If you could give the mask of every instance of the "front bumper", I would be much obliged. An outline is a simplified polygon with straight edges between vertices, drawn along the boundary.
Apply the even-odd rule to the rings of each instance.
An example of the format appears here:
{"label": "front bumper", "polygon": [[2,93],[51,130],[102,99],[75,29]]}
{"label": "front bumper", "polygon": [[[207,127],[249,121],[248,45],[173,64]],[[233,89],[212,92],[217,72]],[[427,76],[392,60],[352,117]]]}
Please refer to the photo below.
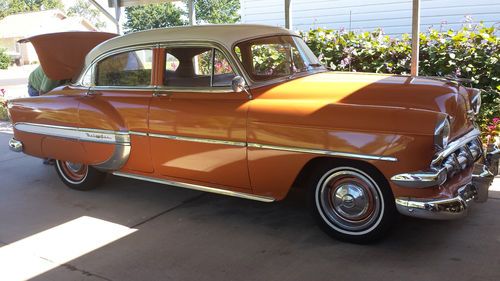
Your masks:
{"label": "front bumper", "polygon": [[488,190],[494,178],[494,174],[489,171],[488,166],[481,164],[475,164],[471,183],[468,184],[460,188],[456,197],[444,199],[434,199],[416,198],[400,197],[396,199],[396,207],[401,214],[414,217],[428,219],[445,220],[461,218],[467,215],[468,204],[473,200],[477,202],[485,202],[488,197]]}

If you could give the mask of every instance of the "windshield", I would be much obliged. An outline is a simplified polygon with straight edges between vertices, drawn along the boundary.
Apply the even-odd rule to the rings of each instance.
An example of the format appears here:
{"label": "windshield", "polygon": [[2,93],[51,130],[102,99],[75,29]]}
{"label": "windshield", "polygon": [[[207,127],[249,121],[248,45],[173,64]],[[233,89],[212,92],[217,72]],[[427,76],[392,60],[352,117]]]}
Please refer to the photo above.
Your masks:
{"label": "windshield", "polygon": [[300,38],[292,36],[274,36],[262,38],[254,39],[237,44],[234,51],[240,60],[251,79],[255,81],[264,81],[282,77],[291,76],[296,74],[323,71],[326,69],[307,46]]}

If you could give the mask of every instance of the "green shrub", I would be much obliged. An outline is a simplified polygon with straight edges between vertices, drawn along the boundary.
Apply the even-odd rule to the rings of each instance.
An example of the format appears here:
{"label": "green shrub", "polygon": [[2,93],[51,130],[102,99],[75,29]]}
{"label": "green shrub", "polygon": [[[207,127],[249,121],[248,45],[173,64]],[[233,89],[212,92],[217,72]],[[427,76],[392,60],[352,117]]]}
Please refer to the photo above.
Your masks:
{"label": "green shrub", "polygon": [[0,49],[0,69],[7,69],[9,67],[10,63],[10,57],[6,54],[5,49]]}
{"label": "green shrub", "polygon": [[[435,30],[420,34],[420,52],[419,75],[426,76],[444,76],[449,75],[472,79],[472,87],[482,89],[483,108],[477,121],[485,133],[494,118],[500,116],[500,38],[495,35],[495,27],[486,27],[482,24],[472,25],[464,25],[460,30],[440,32]],[[383,34],[381,30],[359,33],[342,30],[335,31],[317,28],[301,34],[308,45],[324,64],[335,70],[403,74],[410,74],[411,48],[411,37],[406,33],[399,38],[393,38]]]}

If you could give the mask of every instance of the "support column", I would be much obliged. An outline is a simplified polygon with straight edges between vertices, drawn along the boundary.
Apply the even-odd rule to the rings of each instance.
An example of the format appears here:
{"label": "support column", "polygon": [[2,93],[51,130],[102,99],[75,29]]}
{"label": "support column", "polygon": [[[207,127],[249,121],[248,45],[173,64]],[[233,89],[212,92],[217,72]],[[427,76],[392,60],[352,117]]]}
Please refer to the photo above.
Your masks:
{"label": "support column", "polygon": [[121,21],[120,22],[121,12],[119,0],[114,0],[115,14],[117,34],[122,34]]}
{"label": "support column", "polygon": [[412,19],[412,44],[411,67],[411,76],[418,76],[419,68],[418,66],[419,62],[419,44],[420,22],[420,0],[413,0]]}
{"label": "support column", "polygon": [[189,24],[191,25],[195,25],[196,23],[196,18],[195,5],[194,0],[189,0],[188,3],[188,10]]}
{"label": "support column", "polygon": [[103,7],[95,0],[89,0],[99,11],[116,25],[118,35],[119,34],[121,34],[121,26],[119,20],[112,15]]}
{"label": "support column", "polygon": [[292,29],[293,26],[292,21],[292,0],[284,0],[285,2],[285,27],[288,29]]}

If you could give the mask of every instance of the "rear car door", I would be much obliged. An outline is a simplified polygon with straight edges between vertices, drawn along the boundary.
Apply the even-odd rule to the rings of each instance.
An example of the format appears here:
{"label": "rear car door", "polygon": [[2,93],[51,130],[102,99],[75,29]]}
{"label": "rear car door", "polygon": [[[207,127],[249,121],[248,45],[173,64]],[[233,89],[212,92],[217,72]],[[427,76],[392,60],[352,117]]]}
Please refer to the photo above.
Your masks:
{"label": "rear car door", "polygon": [[[105,143],[106,138],[115,145],[104,150],[100,148],[100,152],[107,154],[107,160],[97,165],[100,169],[111,170],[123,169],[136,172],[153,173],[153,168],[151,162],[147,132],[148,107],[153,93],[152,71],[154,62],[154,48],[150,46],[139,46],[137,47],[114,51],[95,62],[83,78],[83,84],[89,86],[88,90],[81,98],[79,109],[80,122],[84,128],[98,129],[94,133],[90,130],[89,137],[102,138]],[[86,142],[86,149],[90,151],[96,149],[95,144]]]}

